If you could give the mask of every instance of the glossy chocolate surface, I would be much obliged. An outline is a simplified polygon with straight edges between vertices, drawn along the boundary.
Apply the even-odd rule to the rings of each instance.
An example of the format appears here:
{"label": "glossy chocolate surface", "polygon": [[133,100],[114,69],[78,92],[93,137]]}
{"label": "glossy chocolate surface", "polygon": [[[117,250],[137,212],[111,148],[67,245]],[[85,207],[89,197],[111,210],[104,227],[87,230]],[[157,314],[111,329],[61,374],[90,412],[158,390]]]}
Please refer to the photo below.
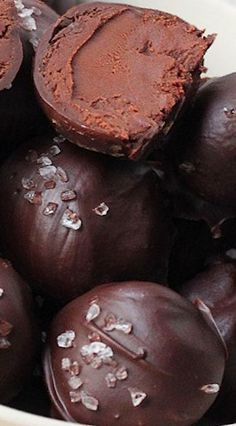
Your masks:
{"label": "glossy chocolate surface", "polygon": [[14,270],[9,262],[0,258],[0,403],[7,403],[21,390],[31,374],[34,363],[35,354],[39,339],[38,332],[32,312],[32,298],[29,289],[19,276]]}
{"label": "glossy chocolate surface", "polygon": [[23,3],[19,0],[15,1],[11,0],[0,0],[0,54],[1,58],[0,71],[0,114],[1,118],[0,139],[0,161],[25,139],[44,132],[49,128],[49,124],[40,109],[36,101],[31,75],[32,57],[34,51],[37,47],[39,40],[49,25],[55,21],[58,15],[44,3],[39,0],[25,0]]}
{"label": "glossy chocolate surface", "polygon": [[33,140],[9,158],[2,167],[0,173],[0,196],[4,203],[0,205],[1,236],[11,258],[29,281],[37,282],[42,290],[63,303],[89,289],[96,284],[117,280],[138,279],[165,282],[167,277],[168,260],[173,238],[173,228],[168,216],[158,178],[147,165],[118,160],[81,149],[59,137],[49,137]]}
{"label": "glossy chocolate surface", "polygon": [[213,36],[203,37],[203,33],[175,16],[155,10],[136,8],[131,6],[96,2],[92,4],[83,4],[69,10],[47,33],[40,44],[36,57],[34,75],[35,84],[44,110],[56,128],[71,141],[83,147],[119,157],[139,158],[152,148],[156,140],[168,132],[192,85],[198,81],[204,54],[213,41]]}
{"label": "glossy chocolate surface", "polygon": [[50,4],[60,15],[64,14],[67,10],[76,5],[80,3],[80,0],[53,0],[49,2],[52,4]]}
{"label": "glossy chocolate surface", "polygon": [[236,72],[219,78],[209,79],[198,91],[192,110],[186,115],[186,119],[183,123],[183,127],[178,136],[181,147],[177,153],[178,161],[177,166],[183,182],[194,193],[209,202],[221,206],[227,206],[236,208],[236,173],[235,169],[236,157]]}
{"label": "glossy chocolate surface", "polygon": [[226,368],[221,391],[215,403],[210,411],[209,416],[213,418],[218,418],[219,424],[223,424],[236,421],[236,409],[235,405],[236,389],[236,298],[236,249],[231,249],[226,252],[228,255],[228,261],[221,260],[210,265],[205,271],[198,275],[192,280],[184,284],[180,293],[192,301],[199,297],[210,308],[215,321],[227,345],[229,357],[226,361]]}
{"label": "glossy chocolate surface", "polygon": [[168,288],[156,284],[137,282],[115,283],[98,287],[71,302],[57,315],[52,325],[44,361],[46,380],[53,403],[63,419],[101,426],[107,425],[132,426],[175,426],[190,425],[200,418],[213,402],[218,392],[223,375],[225,354],[223,345],[214,327],[210,326],[200,310]]}
{"label": "glossy chocolate surface", "polygon": [[204,268],[207,258],[212,255],[212,254],[215,249],[211,232],[207,224],[203,221],[197,221],[180,219],[176,219],[174,222],[176,229],[176,238],[171,253],[169,267],[168,281],[171,287],[176,288],[182,283],[192,278],[200,271]]}

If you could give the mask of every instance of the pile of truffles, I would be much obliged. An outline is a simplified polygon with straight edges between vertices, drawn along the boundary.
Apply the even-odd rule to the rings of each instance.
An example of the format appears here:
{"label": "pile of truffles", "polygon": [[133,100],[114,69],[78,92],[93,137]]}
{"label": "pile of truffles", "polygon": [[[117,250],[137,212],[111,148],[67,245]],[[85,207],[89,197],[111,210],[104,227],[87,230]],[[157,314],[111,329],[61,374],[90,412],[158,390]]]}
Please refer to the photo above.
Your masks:
{"label": "pile of truffles", "polygon": [[236,421],[236,73],[216,78],[204,78],[204,55],[214,41],[215,35],[206,36],[203,31],[168,13],[121,4],[93,3],[78,5],[78,1],[0,0],[0,294],[0,403],[22,410],[75,423],[98,426],[217,426]]}

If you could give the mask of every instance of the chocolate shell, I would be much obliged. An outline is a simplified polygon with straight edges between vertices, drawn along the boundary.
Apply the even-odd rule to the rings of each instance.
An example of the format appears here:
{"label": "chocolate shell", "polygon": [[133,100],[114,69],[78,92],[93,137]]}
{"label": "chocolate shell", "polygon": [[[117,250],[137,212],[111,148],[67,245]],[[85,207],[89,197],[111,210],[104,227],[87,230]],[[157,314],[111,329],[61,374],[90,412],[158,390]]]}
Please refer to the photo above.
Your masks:
{"label": "chocolate shell", "polygon": [[5,244],[7,252],[17,268],[28,280],[39,284],[41,290],[64,303],[91,288],[96,284],[114,281],[136,279],[166,282],[169,256],[172,245],[174,232],[166,207],[166,201],[160,189],[159,179],[148,165],[119,160],[81,149],[68,142],[63,142],[63,138],[47,136],[31,142],[23,146],[5,162],[0,171],[0,198],[5,201],[0,206],[0,237]]}
{"label": "chocolate shell", "polygon": [[54,319],[49,336],[44,361],[45,377],[53,405],[62,418],[69,421],[101,426],[107,425],[132,426],[189,426],[199,419],[215,400],[219,390],[224,370],[225,356],[224,347],[213,323],[206,321],[203,312],[168,288],[155,283],[136,282],[114,283],[98,287],[71,302]]}
{"label": "chocolate shell", "polygon": [[206,305],[210,308],[215,321],[225,341],[228,351],[228,358],[226,361],[226,366],[222,388],[214,405],[208,414],[209,418],[218,418],[219,424],[223,424],[236,421],[236,409],[235,405],[236,391],[236,249],[227,250],[228,260],[219,260],[214,263],[209,265],[207,269],[192,280],[185,283],[182,287],[181,294],[192,301],[198,298],[202,299]]}
{"label": "chocolate shell", "polygon": [[201,86],[194,101],[193,109],[187,114],[186,118],[183,122],[183,127],[179,135],[180,149],[177,148],[177,166],[182,181],[193,193],[211,203],[221,206],[233,207],[236,214],[236,171],[235,167],[236,161],[236,72],[232,74],[218,78],[211,79]]}
{"label": "chocolate shell", "polygon": [[31,294],[29,289],[19,276],[14,270],[9,262],[0,258],[0,403],[6,403],[19,393],[32,372],[39,341],[39,334],[33,314],[33,307]]}

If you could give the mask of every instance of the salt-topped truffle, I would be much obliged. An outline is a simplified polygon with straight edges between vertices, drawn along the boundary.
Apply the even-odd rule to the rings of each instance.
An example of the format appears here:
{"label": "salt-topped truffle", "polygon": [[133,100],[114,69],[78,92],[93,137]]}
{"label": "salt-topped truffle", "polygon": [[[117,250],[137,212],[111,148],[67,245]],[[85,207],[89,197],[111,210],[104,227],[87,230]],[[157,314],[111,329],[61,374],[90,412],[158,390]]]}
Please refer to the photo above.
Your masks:
{"label": "salt-topped truffle", "polygon": [[0,55],[1,59],[0,70],[0,110],[1,122],[0,137],[1,141],[0,146],[0,161],[5,157],[18,145],[26,138],[39,134],[45,131],[49,126],[47,121],[36,102],[31,74],[31,61],[33,53],[36,48],[41,37],[50,24],[54,22],[58,15],[44,3],[39,0],[0,0]]}
{"label": "salt-topped truffle", "polygon": [[49,336],[44,361],[45,377],[54,408],[60,417],[66,420],[101,426],[105,425],[135,426],[139,425],[158,426],[189,426],[199,419],[215,400],[220,389],[225,364],[225,351],[223,343],[210,319],[206,322],[205,314],[175,292],[157,284],[133,281],[124,283],[114,283],[98,287],[71,302],[54,319]]}
{"label": "salt-topped truffle", "polygon": [[198,83],[204,54],[214,40],[214,36],[204,37],[202,32],[177,17],[157,10],[144,9],[126,5],[95,2],[91,4],[82,4],[71,9],[57,21],[46,34],[37,50],[34,73],[35,84],[44,110],[58,131],[77,145],[93,150],[119,157],[127,157],[131,159],[138,159],[153,148],[154,143],[169,131],[184,101],[193,90],[193,86]]}
{"label": "salt-topped truffle", "polygon": [[21,148],[5,162],[0,171],[0,198],[5,201],[0,206],[1,237],[6,246],[8,254],[17,267],[30,281],[37,282],[43,291],[64,302],[89,289],[96,284],[117,280],[135,279],[165,282],[167,277],[168,260],[173,238],[173,227],[168,215],[164,198],[159,185],[159,179],[148,165],[119,160],[106,156],[81,149],[58,136],[49,136],[31,142]]}
{"label": "salt-topped truffle", "polygon": [[235,421],[236,417],[235,399],[236,395],[236,348],[235,344],[236,338],[236,249],[232,248],[226,252],[226,260],[218,260],[208,266],[205,270],[190,281],[186,282],[182,287],[181,294],[190,300],[193,301],[199,298],[203,300],[205,304],[209,307],[216,323],[226,343],[229,357],[226,361],[226,367],[221,391],[217,400],[210,413],[211,416],[221,418],[221,423],[231,422]]}
{"label": "salt-topped truffle", "polygon": [[175,144],[177,148],[177,161],[178,171],[182,181],[193,193],[211,203],[223,206],[233,207],[235,212],[236,202],[236,173],[235,169],[236,157],[236,72],[222,77],[211,79],[201,86],[194,101],[193,109],[188,113],[178,136],[180,144]]}
{"label": "salt-topped truffle", "polygon": [[0,258],[0,403],[7,403],[19,392],[24,385],[32,371],[34,364],[34,360],[39,341],[38,330],[33,316],[32,297],[29,289],[19,276],[14,270],[9,262]]}

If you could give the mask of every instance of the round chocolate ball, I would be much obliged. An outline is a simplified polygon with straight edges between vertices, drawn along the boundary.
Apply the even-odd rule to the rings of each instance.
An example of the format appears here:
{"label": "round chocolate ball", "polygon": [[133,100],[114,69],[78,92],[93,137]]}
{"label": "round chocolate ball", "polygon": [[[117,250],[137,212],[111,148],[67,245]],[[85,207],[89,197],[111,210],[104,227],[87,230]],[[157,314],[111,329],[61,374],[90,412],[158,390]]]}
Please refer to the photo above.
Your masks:
{"label": "round chocolate ball", "polygon": [[165,282],[167,277],[168,260],[173,238],[173,230],[165,204],[165,199],[160,189],[158,178],[148,165],[119,160],[81,149],[57,136],[35,139],[23,146],[5,162],[0,171],[0,198],[5,201],[0,206],[1,237],[6,246],[7,252],[15,265],[29,281],[37,282],[42,290],[55,298],[64,302],[71,299],[99,283],[135,279]]}
{"label": "round chocolate ball", "polygon": [[178,135],[180,146],[176,148],[177,152],[178,170],[185,185],[195,194],[203,198],[209,202],[227,206],[236,207],[236,173],[235,169],[236,157],[236,72],[232,74],[218,78],[211,79],[201,86],[196,96],[191,112],[187,114],[180,132]]}
{"label": "round chocolate ball", "polygon": [[0,403],[7,403],[20,391],[31,374],[34,364],[36,351],[38,347],[39,339],[38,331],[32,311],[32,297],[29,289],[19,276],[14,270],[9,262],[0,258]]}
{"label": "round chocolate ball", "polygon": [[168,288],[152,283],[134,281],[122,283],[113,283],[98,287],[71,302],[54,319],[49,335],[44,361],[45,377],[53,404],[62,419],[100,426],[106,425],[133,426],[189,426],[199,419],[215,400],[221,384],[224,369],[225,357],[224,345],[212,322],[207,321],[202,311]]}
{"label": "round chocolate ball", "polygon": [[[228,351],[228,357],[226,361],[226,366],[222,388],[216,401],[210,412],[212,417],[216,416],[221,417],[221,424],[227,421],[236,421],[236,415],[235,399],[236,395],[236,261],[233,260],[233,256],[236,260],[236,250],[232,249],[228,252],[228,262],[224,260],[219,260],[214,263],[209,265],[205,271],[199,274],[192,280],[185,283],[182,287],[181,294],[192,301],[199,298],[209,307],[216,323],[226,343]],[[231,262],[229,261],[231,253]]]}
{"label": "round chocolate ball", "polygon": [[1,123],[0,136],[1,140],[0,147],[0,161],[5,157],[18,145],[26,139],[35,135],[43,133],[49,126],[48,121],[43,114],[36,101],[31,73],[32,57],[34,52],[42,35],[51,23],[55,21],[58,15],[44,3],[39,0],[25,0],[23,4],[21,0],[15,1],[12,0],[0,0],[0,55],[1,59],[0,74],[0,109]]}
{"label": "round chocolate ball", "polygon": [[178,18],[169,14],[155,10],[143,9],[121,4],[97,3],[83,4],[71,9],[54,24],[42,40],[37,51],[34,72],[35,84],[44,110],[56,128],[60,132],[72,142],[88,149],[119,157],[127,157],[131,159],[138,159],[151,149],[158,138],[168,133],[185,99],[192,90],[192,86],[198,81],[204,54],[215,37],[202,37],[202,32]]}

